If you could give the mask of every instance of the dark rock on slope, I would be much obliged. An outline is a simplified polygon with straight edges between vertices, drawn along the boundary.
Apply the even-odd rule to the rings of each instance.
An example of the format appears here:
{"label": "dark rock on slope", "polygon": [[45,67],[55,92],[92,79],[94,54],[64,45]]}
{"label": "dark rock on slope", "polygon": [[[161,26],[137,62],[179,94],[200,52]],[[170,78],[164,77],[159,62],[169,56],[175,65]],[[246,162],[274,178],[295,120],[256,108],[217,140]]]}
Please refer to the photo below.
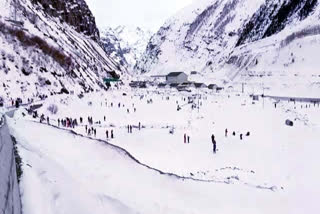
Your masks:
{"label": "dark rock on slope", "polygon": [[84,0],[32,0],[33,3],[40,3],[44,9],[47,14],[52,16],[59,17],[63,21],[75,27],[77,31],[85,34],[92,37],[95,41],[99,41],[99,32],[96,26],[95,19],[88,7],[88,6]]}

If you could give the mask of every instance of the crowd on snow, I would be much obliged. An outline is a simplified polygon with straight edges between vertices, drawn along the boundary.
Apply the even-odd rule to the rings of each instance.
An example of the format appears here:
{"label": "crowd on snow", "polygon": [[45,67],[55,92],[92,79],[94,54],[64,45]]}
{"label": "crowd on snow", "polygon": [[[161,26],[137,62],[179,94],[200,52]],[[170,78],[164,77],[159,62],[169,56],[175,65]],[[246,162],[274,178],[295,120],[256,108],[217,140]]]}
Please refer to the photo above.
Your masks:
{"label": "crowd on snow", "polygon": [[[101,121],[99,120],[95,122],[94,121],[92,117],[88,116],[87,120],[87,124],[83,124],[84,122],[83,118],[81,117],[79,118],[80,124],[84,126],[85,127],[85,131],[88,136],[92,136],[96,137],[97,135],[97,129],[92,126],[95,124],[101,124]],[[66,117],[68,118],[62,119],[59,118],[57,121],[58,123],[58,127],[63,126],[61,127],[70,128],[74,128],[79,125],[78,124],[78,120],[77,119]],[[141,130],[142,127],[140,121],[137,126],[127,124],[127,132],[129,133],[133,133],[133,128],[138,128],[136,129]],[[215,139],[215,134],[211,134],[211,139],[213,147],[213,153],[217,153],[217,143]],[[111,130],[106,129],[105,133],[106,139],[110,139],[109,138],[113,139],[114,137],[114,132],[111,128]],[[190,142],[190,136],[184,133],[183,140],[185,144],[189,144]],[[49,125],[50,121],[49,117],[45,118],[42,114],[40,118],[40,123],[41,123],[46,120]],[[189,103],[190,99],[188,99],[188,104],[191,104],[192,111],[196,108],[194,101],[190,102]],[[125,107],[125,105],[119,102],[117,105],[118,108]],[[179,106],[179,102],[177,100],[176,102],[178,111],[181,110],[181,106]],[[147,104],[153,104],[153,100],[151,99],[147,99]],[[240,140],[243,140],[244,135],[241,133],[239,134]],[[228,137],[228,129],[225,129],[225,137]],[[136,113],[136,109],[134,104],[132,104],[133,110]],[[232,131],[232,136],[236,136],[236,131]],[[203,105],[201,100],[198,105],[199,105],[198,108]],[[250,132],[246,132],[245,136],[250,136]],[[103,117],[104,123],[106,120],[106,116]],[[113,103],[111,101],[110,106],[113,107]],[[129,109],[127,109],[127,113],[131,113]],[[202,99],[206,100],[207,98],[206,97],[202,97]],[[144,96],[141,96],[140,99],[144,99]],[[166,101],[167,100],[171,99],[168,97],[166,97]],[[186,98],[182,98],[183,101],[186,101]],[[175,133],[173,132],[175,131],[171,130],[171,134]],[[107,106],[107,101],[106,104]]]}
{"label": "crowd on snow", "polygon": [[[97,130],[94,126],[94,124],[101,124],[100,120],[94,122],[93,118],[89,116],[87,119],[87,123],[86,124],[81,116],[79,119],[79,123],[77,119],[68,117],[63,119],[57,119],[58,127],[75,128],[80,124],[81,125],[85,127],[85,131],[88,136],[92,136],[97,137]],[[180,98],[186,104],[180,105],[178,100],[176,102],[178,112],[185,106],[190,104],[192,110],[202,107],[202,100],[207,100],[207,96],[199,96],[199,100],[197,104],[195,101],[195,97]],[[137,128],[138,130],[142,129],[140,121],[139,124],[134,126],[128,124],[126,127],[128,133],[133,133],[133,128]],[[217,144],[216,139],[214,134],[211,135],[211,140],[213,147],[213,153],[217,153]],[[105,134],[106,139],[114,139],[114,130],[110,130],[106,129]],[[190,136],[185,133],[183,139],[184,144],[190,144]],[[43,115],[41,115],[40,120],[41,124],[44,120],[50,125],[50,118]],[[250,136],[250,132],[244,133],[238,133],[239,139],[243,140],[245,136],[248,137]],[[119,108],[125,108],[125,104],[119,102],[115,105]],[[301,108],[311,108],[311,104],[306,104],[305,106],[301,105]],[[136,112],[137,110],[134,103],[132,105],[132,112]],[[153,99],[147,99],[147,104],[153,104]],[[224,133],[225,137],[228,137],[229,132],[227,128]],[[232,131],[230,135],[236,137],[237,133],[234,131]],[[141,95],[139,100],[143,100],[145,97],[145,95]],[[169,96],[161,98],[163,99],[170,100]],[[127,113],[130,113],[130,108],[126,108]],[[110,102],[110,106],[113,107],[114,103]],[[102,120],[106,121],[106,116],[104,116]],[[274,103],[274,107],[277,108],[277,103]],[[170,130],[170,133],[173,134],[174,130]],[[109,104],[106,102],[106,107]]]}
{"label": "crowd on snow", "polygon": [[[74,129],[74,128],[79,126],[80,125],[85,127],[85,132],[88,136],[92,136],[96,137],[97,135],[97,129],[93,127],[96,124],[101,125],[101,121],[99,120],[95,122],[92,116],[88,116],[86,124],[82,117],[79,118],[79,124],[77,118],[68,117],[64,118],[59,118],[56,120],[51,120],[57,122],[57,126],[60,127],[69,128]],[[110,130],[106,129],[105,133],[106,139],[113,139],[114,137],[114,130],[112,129]],[[131,125],[127,125],[128,133],[133,133],[132,129],[135,128],[141,130],[142,126],[140,122],[139,122],[137,126]],[[50,123],[50,119],[48,115],[46,118],[44,114],[43,113],[40,117],[40,123],[46,122],[46,123],[50,125],[55,125]],[[33,111],[33,118],[38,118],[38,114],[37,111]],[[125,105],[120,103],[117,104],[118,108],[125,107]],[[133,105],[132,103],[133,111],[136,112],[136,109],[134,103]],[[104,122],[106,122],[106,116],[103,117]],[[113,103],[111,101],[110,106],[113,107]],[[131,113],[129,109],[127,109],[127,113]],[[107,101],[106,104],[107,106]]]}

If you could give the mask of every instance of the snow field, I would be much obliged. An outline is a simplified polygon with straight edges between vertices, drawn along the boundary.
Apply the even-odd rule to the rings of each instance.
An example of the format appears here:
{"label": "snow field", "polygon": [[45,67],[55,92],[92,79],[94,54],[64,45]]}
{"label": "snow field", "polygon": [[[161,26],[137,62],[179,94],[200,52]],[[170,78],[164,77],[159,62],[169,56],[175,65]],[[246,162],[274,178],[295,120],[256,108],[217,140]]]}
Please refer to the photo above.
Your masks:
{"label": "snow field", "polygon": [[[300,103],[279,102],[275,110],[273,101],[266,99],[253,104],[250,98],[245,95],[226,94],[216,95],[202,93],[201,106],[198,114],[198,109],[191,110],[191,105],[183,106],[187,101],[183,95],[166,91],[162,92],[144,91],[126,91],[127,96],[123,96],[120,92],[113,91],[106,93],[95,93],[80,99],[73,97],[50,97],[39,112],[50,116],[52,124],[57,125],[54,119],[66,117],[78,118],[82,116],[86,122],[87,116],[92,116],[95,121],[101,120],[101,124],[93,125],[97,130],[96,138],[106,140],[105,131],[114,129],[115,139],[107,139],[110,143],[124,148],[142,163],[166,172],[173,173],[183,176],[210,181],[210,183],[178,180],[164,176],[138,165],[122,153],[102,143],[82,138],[47,126],[29,122],[17,112],[16,123],[12,128],[18,136],[21,135],[20,141],[28,144],[22,147],[41,148],[44,154],[39,155],[59,166],[57,170],[53,167],[45,167],[47,161],[29,160],[34,164],[41,162],[40,168],[46,171],[56,170],[57,175],[61,173],[71,181],[76,178],[75,185],[85,188],[84,192],[76,193],[85,197],[75,197],[87,202],[83,206],[93,206],[97,199],[88,192],[113,200],[104,200],[100,203],[113,207],[118,203],[136,213],[210,213],[214,211],[222,213],[265,213],[269,212],[280,213],[300,213],[304,210],[314,211],[317,205],[316,200],[319,189],[316,184],[320,177],[317,165],[318,152],[319,122],[316,116],[320,110],[318,107],[300,108]],[[211,134],[215,134],[218,148],[218,154],[212,154]],[[46,108],[53,103],[59,106],[57,115],[50,115]],[[135,127],[132,134],[127,133],[127,124],[138,126],[139,121],[144,127],[140,131]],[[63,185],[57,184],[54,189],[59,189],[61,196],[66,191]],[[286,119],[294,120],[294,127],[288,127],[284,125]],[[78,126],[75,131],[86,136],[84,126]],[[190,144],[183,144],[184,133],[190,136]],[[183,107],[181,111],[177,111],[177,102]],[[176,127],[173,135],[168,133],[172,127]],[[228,137],[224,136],[224,129],[228,127]],[[244,136],[243,142],[238,138],[241,132]],[[37,152],[33,151],[25,157],[33,156]],[[43,175],[44,179],[51,178],[51,175]],[[232,131],[236,131],[236,137],[231,136]],[[29,133],[41,133],[38,137]],[[151,99],[153,100],[152,105],[146,102]],[[250,130],[250,137],[244,135]],[[118,210],[113,213],[124,213]],[[66,193],[68,198],[74,197]],[[102,120],[106,115],[107,121]],[[120,101],[121,107],[117,107]],[[26,129],[21,127],[31,127]]]}

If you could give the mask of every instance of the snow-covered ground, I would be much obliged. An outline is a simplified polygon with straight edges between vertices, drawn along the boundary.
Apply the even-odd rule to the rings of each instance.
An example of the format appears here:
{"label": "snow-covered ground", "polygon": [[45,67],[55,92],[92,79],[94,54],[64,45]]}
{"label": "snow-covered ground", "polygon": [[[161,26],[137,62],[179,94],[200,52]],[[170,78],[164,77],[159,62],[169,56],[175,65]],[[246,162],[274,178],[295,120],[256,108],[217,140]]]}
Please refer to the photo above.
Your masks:
{"label": "snow-covered ground", "polygon": [[[19,152],[23,160],[23,176],[21,185],[25,213],[175,213],[300,213],[305,212],[314,213],[317,208],[317,196],[320,191],[318,183],[320,176],[318,161],[320,121],[317,117],[320,107],[308,104],[280,102],[275,109],[273,101],[267,99],[253,102],[247,95],[227,94],[209,94],[201,91],[200,108],[191,110],[191,104],[186,105],[188,94],[181,94],[171,91],[143,91],[125,91],[126,97],[119,91],[92,94],[81,99],[69,96],[51,97],[38,112],[50,117],[51,124],[58,126],[56,119],[67,117],[78,118],[82,116],[85,122],[73,130],[78,134],[39,123],[28,116],[22,117],[23,110],[17,111],[14,119],[9,120],[10,127],[19,144]],[[93,125],[97,130],[97,136],[87,136],[84,126],[88,116],[92,116],[94,121],[102,123]],[[212,153],[211,134],[216,136],[218,151],[216,155]],[[57,115],[51,115],[47,109],[52,103],[58,106]],[[106,139],[105,131],[114,131],[115,139]],[[284,124],[286,119],[294,120],[294,127],[289,127]],[[185,145],[183,137],[185,133],[190,137],[190,143]],[[133,134],[127,132],[127,124],[134,125]],[[173,174],[161,174],[154,169]],[[141,131],[137,127],[139,122],[143,125]],[[177,105],[182,106],[181,110],[177,112]],[[168,133],[174,126],[174,134]],[[227,127],[229,136],[224,136]],[[239,133],[243,134],[243,141],[239,137]],[[236,136],[232,136],[232,131],[236,131]],[[120,148],[124,148],[133,158]],[[244,136],[249,131],[251,136]],[[98,142],[95,138],[103,140]],[[139,164],[136,159],[144,165]]]}

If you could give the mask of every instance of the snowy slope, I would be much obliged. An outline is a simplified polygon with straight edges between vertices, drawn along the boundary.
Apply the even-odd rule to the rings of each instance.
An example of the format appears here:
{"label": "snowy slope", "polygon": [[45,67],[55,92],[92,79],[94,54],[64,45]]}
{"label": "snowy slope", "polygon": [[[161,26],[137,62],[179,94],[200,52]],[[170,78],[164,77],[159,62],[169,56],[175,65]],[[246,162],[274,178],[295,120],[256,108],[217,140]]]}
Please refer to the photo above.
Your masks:
{"label": "snowy slope", "polygon": [[171,71],[182,70],[188,73],[193,70],[202,71],[206,65],[223,60],[231,51],[237,40],[238,31],[259,7],[263,2],[263,0],[253,1],[247,0],[243,1],[235,0],[218,0],[216,1],[198,1],[184,9],[167,21],[161,29],[152,38],[148,45],[147,50],[143,58],[136,68],[142,72],[150,72],[155,74],[166,73]]}
{"label": "snowy slope", "polygon": [[[95,122],[102,121],[93,125],[97,130],[97,136],[85,134],[85,125],[91,128],[86,119],[77,129],[64,131],[46,124],[40,124],[30,116],[22,116],[23,108],[17,111],[14,119],[9,120],[12,133],[19,143],[18,148],[23,160],[23,175],[22,182],[24,213],[86,213],[94,211],[94,213],[184,213],[188,214],[193,213],[283,213],[287,214],[314,213],[318,209],[319,173],[318,160],[320,125],[318,104],[305,107],[305,103],[295,103],[281,102],[274,109],[274,101],[267,99],[254,102],[246,95],[225,94],[221,95],[201,93],[202,97],[199,112],[186,103],[187,94],[167,91],[160,93],[149,91],[126,91],[129,96],[123,97],[121,92],[91,93],[80,99],[73,96],[57,96],[47,99],[38,113],[50,116],[50,123],[57,126],[57,118],[92,116]],[[218,150],[217,154],[212,154],[211,133],[216,135]],[[53,116],[46,107],[55,102],[60,110]],[[115,139],[106,139],[105,130],[114,130]],[[183,143],[183,133],[191,136],[190,144]],[[289,118],[295,122],[293,127],[285,126],[284,121]],[[245,136],[243,140],[239,140],[239,133],[251,132],[251,136]],[[134,124],[133,134],[127,132],[127,124]],[[139,120],[144,127],[139,131],[136,126]],[[183,107],[181,111],[176,111],[177,102]],[[229,133],[226,138],[223,131],[227,126]],[[170,127],[175,127],[174,134],[169,133]],[[138,109],[134,113],[132,103]],[[232,131],[236,131],[236,136],[231,135]],[[147,103],[152,98],[153,103]],[[121,103],[120,109],[116,104]],[[125,148],[128,153],[119,147]],[[102,120],[105,115],[107,120]]]}
{"label": "snowy slope", "polygon": [[[121,66],[105,53],[98,43],[94,41],[98,36],[95,30],[95,25],[88,21],[78,22],[79,26],[76,26],[77,22],[72,18],[72,14],[82,15],[85,20],[92,18],[87,10],[82,11],[81,4],[67,4],[70,10],[70,16],[66,15],[60,15],[74,25],[67,24],[59,15],[59,11],[55,10],[55,15],[47,15],[53,12],[45,12],[44,6],[40,4],[35,4],[28,0],[20,1],[18,5],[14,5],[12,1],[0,0],[1,10],[0,23],[1,23],[0,36],[0,51],[1,55],[0,76],[0,95],[6,99],[20,97],[25,101],[29,98],[35,98],[41,95],[47,95],[72,91],[76,94],[105,88],[102,78],[108,76],[116,76],[116,73],[121,74]],[[23,23],[17,27],[10,20],[14,19],[13,7],[17,9],[17,21]],[[89,35],[92,28],[93,35]],[[75,8],[79,8],[76,14]]]}
{"label": "snowy slope", "polygon": [[244,82],[261,88],[263,83],[269,92],[281,94],[286,90],[285,94],[314,97],[318,96],[319,88],[319,72],[318,67],[320,66],[317,54],[320,47],[320,28],[318,24],[320,11],[319,6],[311,16],[298,23],[290,25],[276,35],[260,40],[237,47],[230,56],[226,64],[223,65],[217,75],[224,76],[226,80],[233,80],[234,84]]}
{"label": "snowy slope", "polygon": [[[278,211],[287,213],[290,208],[286,203],[285,193],[281,192],[273,192],[269,190],[262,190],[240,185],[230,185],[218,182],[204,182],[187,179],[179,179],[174,176],[162,175],[156,171],[147,168],[137,163],[125,153],[115,147],[99,142],[80,137],[70,133],[46,126],[25,121],[12,121],[12,131],[19,143],[19,151],[24,160],[22,186],[24,209],[24,213],[57,213],[84,214],[89,212],[122,214],[133,213],[149,214],[184,213],[199,213],[208,214],[213,212],[232,213],[236,210],[242,213],[268,213]],[[39,131],[41,135],[29,135]],[[243,200],[238,200],[241,194]]]}
{"label": "snowy slope", "polygon": [[[262,77],[269,73],[270,78],[264,82],[265,78],[259,78],[259,84],[265,84],[270,88],[275,85],[283,88],[285,83],[294,87],[299,81],[303,86],[317,85],[318,80],[314,77],[318,75],[317,69],[319,63],[314,56],[319,44],[318,39],[319,3],[313,0],[305,0],[301,1],[293,0],[288,1],[264,0],[254,1],[219,0],[215,1],[201,1],[195,3],[167,21],[165,25],[153,36],[141,61],[137,64],[136,69],[148,75],[157,74],[166,74],[172,71],[184,71],[188,73],[195,70],[201,73],[195,79],[207,82],[217,82],[234,84],[234,80],[251,84],[250,79],[257,83],[257,79],[249,77],[259,77],[262,71]],[[279,76],[284,77],[279,80]]]}
{"label": "snowy slope", "polygon": [[101,35],[101,39],[104,45],[106,52],[110,55],[117,58],[120,63],[127,66],[130,72],[136,63],[141,57],[144,52],[152,34],[149,30],[142,29],[138,27],[119,26],[115,28],[109,28],[102,31]]}

